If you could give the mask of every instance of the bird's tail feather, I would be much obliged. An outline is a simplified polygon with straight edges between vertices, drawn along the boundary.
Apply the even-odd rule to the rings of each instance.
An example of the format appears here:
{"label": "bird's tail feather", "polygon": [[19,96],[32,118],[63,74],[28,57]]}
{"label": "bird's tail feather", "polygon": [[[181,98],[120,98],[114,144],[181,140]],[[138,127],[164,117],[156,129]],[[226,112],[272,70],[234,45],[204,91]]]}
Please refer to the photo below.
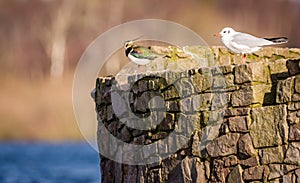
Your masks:
{"label": "bird's tail feather", "polygon": [[275,44],[280,44],[287,43],[288,42],[288,38],[284,37],[278,37],[274,38],[263,38],[266,40],[273,42]]}

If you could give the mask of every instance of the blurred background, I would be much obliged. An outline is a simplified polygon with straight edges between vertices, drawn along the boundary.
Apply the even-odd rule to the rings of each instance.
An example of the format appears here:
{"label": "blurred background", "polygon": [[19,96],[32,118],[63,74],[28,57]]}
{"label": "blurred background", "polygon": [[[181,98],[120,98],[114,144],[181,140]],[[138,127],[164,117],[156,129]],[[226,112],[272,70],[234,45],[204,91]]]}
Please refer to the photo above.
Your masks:
{"label": "blurred background", "polygon": [[[299,19],[300,15],[300,0],[249,0],[245,1],[235,0],[202,0],[168,1],[157,0],[147,1],[133,0],[129,1],[121,0],[91,0],[87,1],[81,0],[13,0],[7,1],[1,0],[0,5],[0,140],[4,142],[20,141],[33,142],[41,141],[50,142],[81,141],[83,138],[78,127],[72,111],[72,86],[73,74],[80,57],[89,44],[101,34],[113,27],[126,22],[139,19],[161,19],[173,21],[188,27],[198,34],[210,45],[221,45],[221,41],[217,38],[212,36],[226,26],[262,37],[285,36],[289,38],[288,47],[300,47]],[[110,69],[116,71],[121,69],[121,65],[113,65],[107,64],[104,73],[109,74]]]}

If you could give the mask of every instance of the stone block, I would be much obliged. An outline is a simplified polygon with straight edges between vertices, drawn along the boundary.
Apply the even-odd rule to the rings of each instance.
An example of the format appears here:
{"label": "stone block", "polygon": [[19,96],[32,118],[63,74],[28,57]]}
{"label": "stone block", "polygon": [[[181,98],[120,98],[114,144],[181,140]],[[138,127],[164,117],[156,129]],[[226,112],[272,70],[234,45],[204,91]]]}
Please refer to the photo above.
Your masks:
{"label": "stone block", "polygon": [[290,124],[296,124],[300,123],[300,111],[292,111],[294,112],[289,112],[287,116],[287,120],[289,123]]}
{"label": "stone block", "polygon": [[251,167],[244,170],[243,175],[243,179],[249,181],[256,181],[254,180],[261,181],[265,181],[269,172],[269,168],[266,166],[254,166],[256,167]]}
{"label": "stone block", "polygon": [[252,90],[251,86],[246,86],[232,93],[231,100],[231,105],[234,107],[236,107],[248,106],[253,103],[252,102],[254,98],[253,97],[253,88]]}
{"label": "stone block", "polygon": [[200,92],[206,91],[211,89],[212,88],[213,80],[211,70],[207,68],[201,68],[198,73],[192,76],[191,75],[191,80],[197,91]]}
{"label": "stone block", "polygon": [[219,89],[221,89],[226,88],[227,84],[226,86],[225,76],[223,75],[216,75],[212,77],[214,78],[213,79],[212,90]]}
{"label": "stone block", "polygon": [[224,167],[224,163],[223,160],[219,159],[213,159],[212,164],[211,174],[211,178],[212,182],[226,182],[226,178],[230,172],[230,168],[228,167]]}
{"label": "stone block", "polygon": [[238,144],[238,152],[241,157],[250,157],[255,155],[256,154],[256,150],[254,149],[252,141],[250,136],[248,133],[244,135],[239,139]]}
{"label": "stone block", "polygon": [[299,64],[300,60],[299,59],[297,60],[291,59],[293,60],[287,60],[287,64],[286,65],[288,69],[290,75],[295,75],[300,73],[300,69]]}
{"label": "stone block", "polygon": [[288,70],[286,66],[286,61],[288,60],[284,59],[277,59],[279,60],[275,60],[274,62],[269,62],[270,73],[273,74],[284,73],[288,73]]}
{"label": "stone block", "polygon": [[271,179],[279,178],[283,176],[289,172],[293,170],[297,169],[297,166],[293,165],[277,164],[270,164],[269,167],[270,173],[268,177],[269,181]]}
{"label": "stone block", "polygon": [[239,165],[237,165],[230,173],[227,178],[227,183],[242,183],[244,182],[242,176],[243,170],[241,166]]}
{"label": "stone block", "polygon": [[172,85],[174,85],[177,91],[180,98],[187,97],[197,93],[197,88],[194,83],[190,78],[182,78],[178,80]]}
{"label": "stone block", "polygon": [[163,96],[165,100],[167,100],[176,99],[180,97],[179,92],[173,85],[172,87],[170,87],[166,90],[163,92]]}
{"label": "stone block", "polygon": [[278,147],[273,147],[260,149],[258,150],[260,159],[261,159],[261,163],[263,164],[278,163],[282,163],[284,159],[284,155],[283,148],[282,146],[276,146]]}
{"label": "stone block", "polygon": [[227,106],[228,102],[228,94],[224,93],[215,93],[213,96],[211,104],[211,110],[214,110],[223,109]]}
{"label": "stone block", "polygon": [[300,75],[297,75],[295,78],[295,82],[294,80],[295,84],[294,83],[295,86],[295,92],[300,93]]}
{"label": "stone block", "polygon": [[293,103],[289,103],[288,106],[288,110],[292,111],[299,110],[300,108],[300,102],[291,102]]}
{"label": "stone block", "polygon": [[248,126],[250,122],[250,121],[249,117],[245,116],[241,116],[243,117],[234,117],[228,118],[229,131],[230,130],[232,132],[247,132],[248,130]]}
{"label": "stone block", "polygon": [[208,144],[206,148],[208,153],[211,157],[225,156],[233,154],[236,154],[237,150],[237,143],[239,136],[239,134],[235,133],[231,133],[224,135],[215,139],[209,144]]}
{"label": "stone block", "polygon": [[289,140],[292,141],[300,141],[300,124],[294,124],[290,126],[289,131]]}
{"label": "stone block", "polygon": [[292,94],[292,101],[295,102],[296,102],[300,101],[300,94],[299,93],[296,93]]}
{"label": "stone block", "polygon": [[255,157],[251,157],[247,159],[240,160],[239,163],[241,165],[245,167],[254,167],[258,165],[259,165],[259,160],[258,156],[253,156]]}
{"label": "stone block", "polygon": [[186,156],[181,162],[181,171],[177,173],[180,174],[182,174],[183,180],[184,183],[191,182],[189,181],[193,180],[196,182],[200,182],[205,180],[205,172],[203,163],[201,162],[199,158],[195,157],[190,157]]}
{"label": "stone block", "polygon": [[255,85],[251,86],[253,93],[253,99],[252,103],[255,104],[263,104],[265,100],[266,95],[267,93],[271,93],[271,89],[272,87],[271,85],[263,84],[257,84],[259,85]]}
{"label": "stone block", "polygon": [[229,108],[225,109],[224,117],[227,117],[240,116],[248,115],[250,112],[250,108],[244,107],[240,107],[242,108]]}
{"label": "stone block", "polygon": [[238,86],[237,87],[234,83],[234,75],[232,74],[228,74],[224,76],[225,78],[225,83],[226,91],[232,91],[236,90]]}
{"label": "stone block", "polygon": [[276,91],[276,103],[286,103],[290,101],[291,101],[292,97],[293,83],[294,78],[288,78],[284,80],[279,80],[277,84]]}
{"label": "stone block", "polygon": [[269,106],[257,108],[253,108],[251,113],[252,123],[250,126],[250,134],[255,148],[270,147],[279,145],[283,144],[287,142],[288,136],[288,127],[286,119],[287,114],[286,107],[285,105],[278,105],[276,106]]}
{"label": "stone block", "polygon": [[179,102],[175,101],[168,101],[164,102],[166,103],[166,110],[170,112],[179,112],[180,111]]}
{"label": "stone block", "polygon": [[286,157],[284,161],[284,162],[289,164],[300,165],[300,142],[291,142],[288,146],[287,152],[286,153]]}
{"label": "stone block", "polygon": [[181,112],[188,113],[193,111],[192,96],[190,97],[184,98],[179,100],[179,104],[180,106]]}
{"label": "stone block", "polygon": [[193,110],[196,111],[208,110],[210,108],[212,101],[212,93],[205,93],[203,94],[193,95],[192,98]]}
{"label": "stone block", "polygon": [[234,166],[238,164],[238,160],[237,156],[233,155],[231,155],[223,158],[225,168],[226,167],[230,167]]}
{"label": "stone block", "polygon": [[266,64],[261,62],[255,62],[253,63],[241,65],[236,66],[234,70],[235,79],[235,83],[240,84],[248,82],[254,82],[269,83],[270,81],[270,75],[269,70]]}

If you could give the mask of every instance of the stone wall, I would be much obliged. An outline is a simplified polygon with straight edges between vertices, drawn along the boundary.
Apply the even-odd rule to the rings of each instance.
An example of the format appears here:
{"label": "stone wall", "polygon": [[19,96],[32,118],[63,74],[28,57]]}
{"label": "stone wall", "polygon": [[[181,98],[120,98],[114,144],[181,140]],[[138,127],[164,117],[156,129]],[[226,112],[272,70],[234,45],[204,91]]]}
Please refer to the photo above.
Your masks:
{"label": "stone wall", "polygon": [[[127,78],[128,84],[123,87],[117,84],[115,77],[101,77],[97,79],[95,96],[96,108],[99,120],[98,141],[100,152],[105,155],[101,155],[101,162],[102,182],[258,182],[300,182],[300,70],[299,65],[300,49],[267,48],[255,54],[247,56],[247,64],[239,64],[241,60],[240,55],[232,55],[224,47],[212,47],[213,56],[219,61],[221,66],[194,68],[183,71],[164,71],[155,73],[145,73],[133,74]],[[124,143],[145,146],[140,152],[134,152],[125,148]],[[103,134],[102,129],[107,129],[112,136],[120,141],[115,141]],[[133,126],[137,124],[141,124],[141,129]],[[156,97],[164,100],[152,100]],[[162,139],[168,139],[166,145]],[[113,155],[113,160],[108,155]]]}

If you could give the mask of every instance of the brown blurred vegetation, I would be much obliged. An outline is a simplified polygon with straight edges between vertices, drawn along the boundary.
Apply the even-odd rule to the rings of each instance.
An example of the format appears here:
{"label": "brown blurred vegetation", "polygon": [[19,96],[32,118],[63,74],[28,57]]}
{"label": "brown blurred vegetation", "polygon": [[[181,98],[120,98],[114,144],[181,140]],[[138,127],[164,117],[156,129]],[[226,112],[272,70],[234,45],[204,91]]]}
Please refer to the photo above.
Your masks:
{"label": "brown blurred vegetation", "polygon": [[[150,18],[170,20],[188,27],[197,33],[210,45],[220,44],[220,40],[211,36],[225,26],[230,26],[238,30],[245,31],[258,36],[268,37],[277,36],[287,36],[290,40],[287,46],[292,47],[300,47],[299,21],[300,13],[300,0],[249,0],[245,1],[235,0],[205,0],[167,1],[158,0],[146,1],[133,0],[129,1],[121,0],[62,0],[11,0],[9,1],[0,1],[0,111],[0,139],[62,140],[81,139],[72,111],[72,78],[76,64],[79,60],[82,53],[93,40],[102,33],[112,27],[131,20]],[[106,68],[106,73],[110,74],[110,68]]]}

